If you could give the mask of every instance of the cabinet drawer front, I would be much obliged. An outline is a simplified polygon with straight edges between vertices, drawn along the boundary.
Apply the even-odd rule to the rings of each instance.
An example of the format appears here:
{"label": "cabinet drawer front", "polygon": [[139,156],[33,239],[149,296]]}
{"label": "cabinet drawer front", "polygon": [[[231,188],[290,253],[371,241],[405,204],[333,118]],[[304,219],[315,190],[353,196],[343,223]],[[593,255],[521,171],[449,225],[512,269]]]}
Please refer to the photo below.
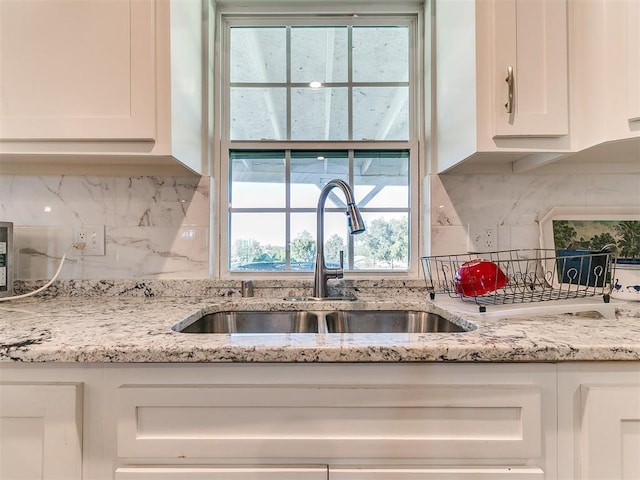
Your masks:
{"label": "cabinet drawer front", "polygon": [[257,467],[131,467],[117,468],[115,475],[115,480],[327,480],[327,466],[309,467]]}
{"label": "cabinet drawer front", "polygon": [[330,480],[544,480],[544,473],[539,467],[513,467],[503,466],[497,467],[475,466],[453,467],[402,468],[330,468],[329,473]]}
{"label": "cabinet drawer front", "polygon": [[119,388],[118,454],[122,457],[273,458],[530,458],[539,456],[541,451],[541,398],[536,386],[399,386],[391,388],[368,385],[353,387],[318,385],[290,386],[237,386],[205,385],[193,386],[127,385]]}

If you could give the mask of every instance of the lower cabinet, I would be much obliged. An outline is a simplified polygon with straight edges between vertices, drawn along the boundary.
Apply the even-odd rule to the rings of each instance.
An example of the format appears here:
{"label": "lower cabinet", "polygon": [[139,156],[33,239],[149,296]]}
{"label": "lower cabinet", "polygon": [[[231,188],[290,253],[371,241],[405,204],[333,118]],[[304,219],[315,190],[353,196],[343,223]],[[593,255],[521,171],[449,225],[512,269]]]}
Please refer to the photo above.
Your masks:
{"label": "lower cabinet", "polygon": [[582,474],[584,479],[608,479],[612,478],[629,479],[640,479],[640,383],[634,385],[598,384],[585,384],[581,386],[580,393],[582,409],[582,421],[580,432]]}
{"label": "lower cabinet", "polygon": [[640,480],[640,362],[589,363],[570,363],[558,365],[558,394],[559,480]]}
{"label": "lower cabinet", "polygon": [[341,468],[329,469],[329,480],[493,480],[523,480],[527,479],[534,480],[541,480],[545,478],[544,473],[541,469],[534,467],[470,467],[437,467],[415,468]]}
{"label": "lower cabinet", "polygon": [[118,374],[113,403],[117,419],[115,480],[159,479],[274,480],[476,480],[555,479],[555,387],[555,364],[504,365],[335,365],[261,365],[208,366],[209,371],[198,367],[165,367],[163,372],[147,371],[144,376]]}
{"label": "lower cabinet", "polygon": [[70,480],[587,480],[640,479],[640,362],[583,362],[503,364],[76,364],[0,364],[0,479],[5,480],[59,479]]}
{"label": "lower cabinet", "polygon": [[82,386],[78,384],[20,383],[0,383],[0,478],[4,480],[59,479],[78,480],[82,479]]}
{"label": "lower cabinet", "polygon": [[325,459],[339,460],[356,459],[536,459],[542,455],[542,406],[541,389],[538,385],[496,384],[490,385],[454,384],[430,384],[414,385],[354,382],[350,385],[328,384],[307,380],[306,384],[252,385],[201,384],[191,385],[121,385],[118,390],[118,456],[124,458],[154,458],[265,459],[271,462],[289,458],[308,460]]}
{"label": "lower cabinet", "polygon": [[59,479],[70,480],[401,480],[589,480],[640,479],[640,362],[584,362],[501,364],[17,364],[0,362],[0,479],[5,480]]}
{"label": "lower cabinet", "polygon": [[121,468],[116,471],[115,480],[528,480],[542,480],[545,474],[539,468],[525,467],[467,467],[401,468],[397,467],[383,468],[373,468],[359,467],[339,468],[321,467],[139,467]]}
{"label": "lower cabinet", "polygon": [[120,468],[116,471],[115,480],[327,480],[327,467],[293,467],[140,467]]}

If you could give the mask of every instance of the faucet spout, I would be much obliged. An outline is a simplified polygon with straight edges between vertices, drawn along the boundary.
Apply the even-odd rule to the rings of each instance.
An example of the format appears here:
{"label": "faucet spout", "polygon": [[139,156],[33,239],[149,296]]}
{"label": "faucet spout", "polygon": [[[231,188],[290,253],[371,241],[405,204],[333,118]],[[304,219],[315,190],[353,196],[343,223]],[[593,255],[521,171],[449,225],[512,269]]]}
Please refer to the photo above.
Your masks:
{"label": "faucet spout", "polygon": [[346,198],[348,223],[351,234],[358,234],[365,231],[365,225],[354,199],[353,191],[347,183],[339,179],[335,179],[326,183],[321,192],[319,197],[317,209],[317,251],[315,265],[313,289],[313,297],[320,298],[328,298],[327,280],[330,278],[343,278],[343,252],[340,252],[340,267],[336,268],[330,268],[326,266],[324,252],[324,212],[326,200],[331,190],[336,187],[342,190]]}

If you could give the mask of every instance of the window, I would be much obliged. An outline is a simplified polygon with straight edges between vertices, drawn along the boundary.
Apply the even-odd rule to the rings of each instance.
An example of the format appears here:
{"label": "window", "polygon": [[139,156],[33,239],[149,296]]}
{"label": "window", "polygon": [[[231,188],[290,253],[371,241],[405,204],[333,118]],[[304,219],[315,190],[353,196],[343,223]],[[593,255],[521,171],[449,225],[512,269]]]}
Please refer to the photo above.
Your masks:
{"label": "window", "polygon": [[396,15],[370,13],[328,15],[238,14],[221,11],[222,110],[218,127],[220,134],[220,177],[229,181],[221,190],[220,275],[225,276],[240,272],[312,272],[316,249],[316,206],[322,186],[336,177],[351,185],[368,230],[363,235],[348,235],[343,194],[334,188],[325,205],[324,239],[327,264],[338,264],[340,251],[344,252],[346,272],[384,272],[407,276],[417,271],[418,221],[418,158],[422,111],[416,72],[419,64],[418,12]]}

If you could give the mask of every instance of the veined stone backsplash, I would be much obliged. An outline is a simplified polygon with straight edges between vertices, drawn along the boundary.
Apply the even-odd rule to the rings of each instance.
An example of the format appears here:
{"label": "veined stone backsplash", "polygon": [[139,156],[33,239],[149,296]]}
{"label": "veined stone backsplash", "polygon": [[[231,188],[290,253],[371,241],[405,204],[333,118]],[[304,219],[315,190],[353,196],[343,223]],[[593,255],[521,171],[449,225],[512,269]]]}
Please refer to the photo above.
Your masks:
{"label": "veined stone backsplash", "polygon": [[[60,275],[60,279],[119,279],[142,278],[171,279],[200,279],[209,277],[210,177],[168,177],[0,176],[0,221],[13,221],[16,253],[16,280],[38,280],[50,278],[56,270],[61,256],[72,245],[74,228],[81,225],[106,225],[106,256],[82,257],[72,253]],[[479,224],[497,226],[498,249],[539,247],[539,222],[554,206],[630,206],[640,208],[640,174],[597,174],[553,175],[435,175],[427,177],[423,225],[427,225],[425,241],[434,255],[467,252],[469,231]]]}
{"label": "veined stone backsplash", "polygon": [[[67,251],[67,260],[59,278],[64,279],[181,278],[207,278],[209,274],[209,224],[210,200],[209,177],[159,177],[15,176],[0,176],[0,221],[14,222],[14,239],[16,255],[16,279],[22,280],[50,278],[56,270],[63,252]],[[81,257],[69,247],[73,242],[74,228],[83,225],[106,225],[106,255]]]}
{"label": "veined stone backsplash", "polygon": [[479,225],[497,226],[497,250],[540,248],[540,221],[555,207],[634,207],[640,215],[640,174],[540,174],[536,175],[444,175],[431,177],[431,202],[429,215],[431,255],[465,253],[469,247],[468,237]]}

